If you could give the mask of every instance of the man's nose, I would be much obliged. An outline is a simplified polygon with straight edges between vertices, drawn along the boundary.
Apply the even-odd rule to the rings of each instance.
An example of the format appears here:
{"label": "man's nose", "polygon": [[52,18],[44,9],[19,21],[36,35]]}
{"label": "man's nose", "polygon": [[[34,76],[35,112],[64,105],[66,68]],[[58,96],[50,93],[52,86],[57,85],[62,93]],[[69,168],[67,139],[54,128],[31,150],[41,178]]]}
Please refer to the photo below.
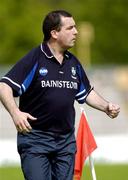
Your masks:
{"label": "man's nose", "polygon": [[74,34],[77,35],[78,33],[77,29],[75,27],[74,29]]}

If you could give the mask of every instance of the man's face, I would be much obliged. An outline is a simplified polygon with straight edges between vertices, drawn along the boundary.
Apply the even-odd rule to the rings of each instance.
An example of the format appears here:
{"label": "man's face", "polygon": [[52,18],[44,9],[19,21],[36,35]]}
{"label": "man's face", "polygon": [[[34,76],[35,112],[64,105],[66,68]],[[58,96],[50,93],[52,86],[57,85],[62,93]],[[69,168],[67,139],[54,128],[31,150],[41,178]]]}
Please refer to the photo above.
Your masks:
{"label": "man's face", "polygon": [[71,17],[65,17],[61,16],[61,24],[62,24],[61,28],[59,32],[57,32],[57,39],[56,39],[58,43],[63,49],[67,49],[72,47],[73,46],[74,46],[76,38],[77,32],[78,34],[76,27],[74,19]]}

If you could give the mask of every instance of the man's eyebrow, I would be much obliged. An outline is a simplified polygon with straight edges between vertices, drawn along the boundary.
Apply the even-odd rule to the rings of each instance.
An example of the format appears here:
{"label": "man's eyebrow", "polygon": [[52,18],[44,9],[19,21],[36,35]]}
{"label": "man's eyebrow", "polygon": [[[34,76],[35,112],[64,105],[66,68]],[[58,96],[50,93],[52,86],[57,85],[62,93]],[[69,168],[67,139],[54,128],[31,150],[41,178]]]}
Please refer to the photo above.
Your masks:
{"label": "man's eyebrow", "polygon": [[76,24],[72,25],[67,26],[67,29],[70,28],[76,27]]}

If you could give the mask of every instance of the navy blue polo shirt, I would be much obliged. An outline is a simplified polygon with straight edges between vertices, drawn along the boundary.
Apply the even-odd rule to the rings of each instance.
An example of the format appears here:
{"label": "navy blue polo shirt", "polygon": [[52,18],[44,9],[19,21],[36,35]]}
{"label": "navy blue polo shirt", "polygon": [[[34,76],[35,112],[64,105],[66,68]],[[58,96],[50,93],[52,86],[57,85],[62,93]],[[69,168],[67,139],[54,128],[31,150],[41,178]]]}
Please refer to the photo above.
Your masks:
{"label": "navy blue polo shirt", "polygon": [[72,131],[74,128],[75,115],[74,104],[75,99],[80,103],[84,103],[88,94],[91,90],[91,86],[89,81],[80,63],[74,55],[67,51],[64,54],[63,64],[61,64],[58,62],[51,52],[47,44],[44,43],[39,46],[33,49],[25,56],[19,61],[15,65],[3,78],[2,76],[1,82],[7,83],[13,90],[14,96],[20,96],[19,102],[19,106],[20,110],[29,113],[38,119],[34,121],[29,121],[31,125],[34,129],[40,129],[44,131],[48,131],[60,133],[64,133]]}

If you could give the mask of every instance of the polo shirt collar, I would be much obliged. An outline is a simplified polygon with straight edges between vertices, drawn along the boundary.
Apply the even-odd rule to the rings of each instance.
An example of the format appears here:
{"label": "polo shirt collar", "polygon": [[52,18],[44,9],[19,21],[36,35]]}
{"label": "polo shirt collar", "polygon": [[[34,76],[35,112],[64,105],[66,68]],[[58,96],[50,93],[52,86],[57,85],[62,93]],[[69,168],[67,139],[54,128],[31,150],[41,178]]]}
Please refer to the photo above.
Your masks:
{"label": "polo shirt collar", "polygon": [[[46,57],[50,59],[54,57],[54,56],[50,50],[47,44],[45,43],[41,43],[40,47],[42,52],[43,52]],[[68,51],[65,51],[64,56],[67,58],[69,58]]]}

